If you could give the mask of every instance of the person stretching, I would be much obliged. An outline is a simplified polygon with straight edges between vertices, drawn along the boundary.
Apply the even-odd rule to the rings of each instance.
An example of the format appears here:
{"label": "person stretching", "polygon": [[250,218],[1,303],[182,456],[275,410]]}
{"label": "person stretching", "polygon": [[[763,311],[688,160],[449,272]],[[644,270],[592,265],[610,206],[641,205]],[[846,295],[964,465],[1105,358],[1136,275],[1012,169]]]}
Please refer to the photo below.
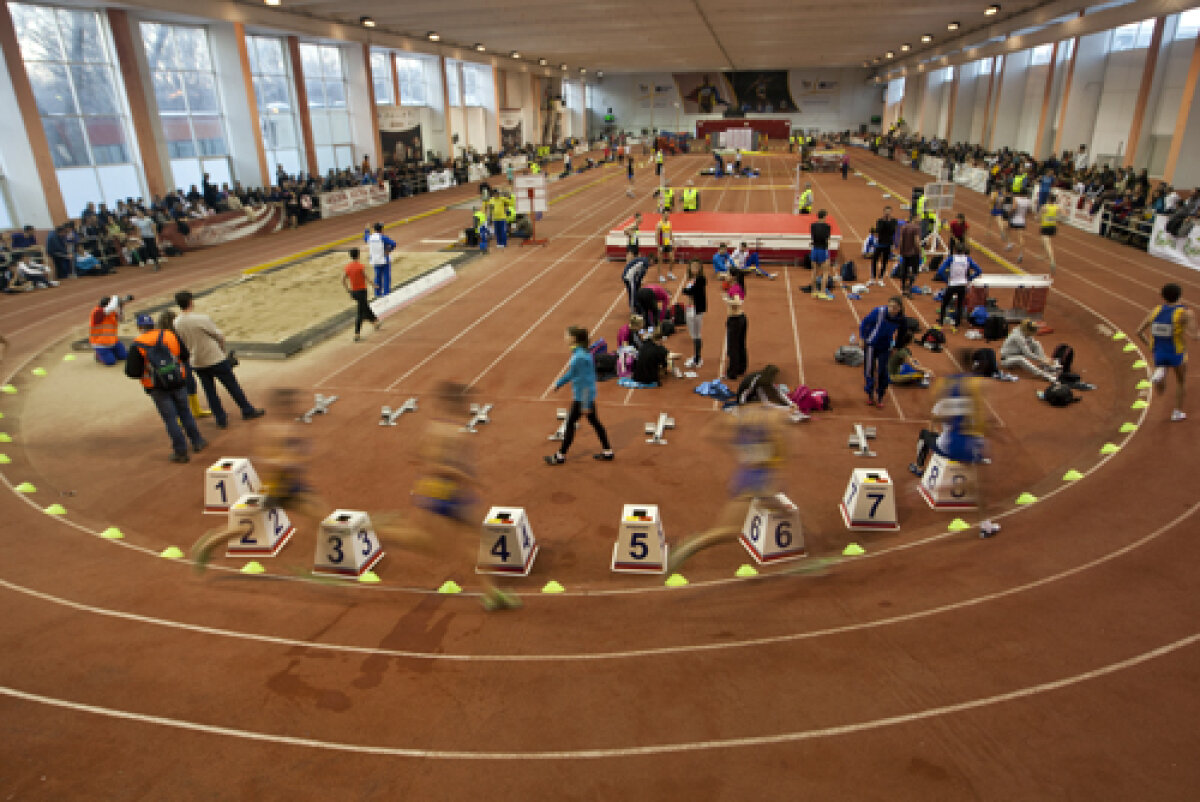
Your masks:
{"label": "person stretching", "polygon": [[565,340],[572,350],[567,370],[555,383],[555,390],[570,382],[572,386],[573,400],[566,420],[562,444],[556,453],[543,459],[550,466],[563,464],[574,438],[575,428],[582,414],[586,414],[588,421],[595,430],[603,450],[593,456],[596,460],[610,461],[615,457],[605,429],[598,417],[595,409],[596,387],[596,374],[592,357],[588,350],[588,330],[578,326],[571,326],[566,331]]}

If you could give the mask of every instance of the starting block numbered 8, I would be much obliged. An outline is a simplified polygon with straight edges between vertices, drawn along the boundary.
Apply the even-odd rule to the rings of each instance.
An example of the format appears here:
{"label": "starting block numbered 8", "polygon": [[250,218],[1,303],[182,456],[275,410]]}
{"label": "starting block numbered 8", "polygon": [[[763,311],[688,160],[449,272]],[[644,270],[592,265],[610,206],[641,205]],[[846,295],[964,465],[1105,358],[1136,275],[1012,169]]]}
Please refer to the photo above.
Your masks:
{"label": "starting block numbered 8", "polygon": [[662,573],[666,571],[668,549],[658,507],[654,505],[640,505],[623,505],[617,540],[614,546],[610,570],[616,572],[649,573]]}
{"label": "starting block numbered 8", "polygon": [[313,573],[326,574],[349,578],[357,578],[375,566],[385,554],[377,536],[373,530],[368,514],[362,511],[337,509],[321,522],[315,553]]}
{"label": "starting block numbered 8", "polygon": [[900,528],[896,516],[894,485],[885,469],[854,469],[839,509],[846,527],[852,530],[883,531],[895,531]]}
{"label": "starting block numbered 8", "polygon": [[974,509],[977,505],[977,471],[974,465],[955,461],[934,452],[921,479],[919,492],[932,509]]}
{"label": "starting block numbered 8", "polygon": [[754,559],[761,564],[803,557],[806,553],[798,509],[783,493],[774,496],[778,504],[782,505],[782,510],[770,509],[757,498],[753,500],[742,529],[741,542]]}
{"label": "starting block numbered 8", "polygon": [[266,496],[259,494],[249,494],[240,498],[228,511],[228,520],[230,527],[250,527],[248,531],[239,539],[229,541],[226,556],[254,556],[275,557],[287,543],[295,530],[284,510],[276,507],[265,507]]}
{"label": "starting block numbered 8", "polygon": [[523,508],[513,507],[490,507],[483,524],[477,556],[476,573],[484,573],[528,575],[530,571],[539,548]]}
{"label": "starting block numbered 8", "polygon": [[205,472],[204,512],[216,514],[225,513],[229,511],[234,502],[246,495],[262,492],[263,486],[249,459],[234,457],[222,457],[210,466]]}

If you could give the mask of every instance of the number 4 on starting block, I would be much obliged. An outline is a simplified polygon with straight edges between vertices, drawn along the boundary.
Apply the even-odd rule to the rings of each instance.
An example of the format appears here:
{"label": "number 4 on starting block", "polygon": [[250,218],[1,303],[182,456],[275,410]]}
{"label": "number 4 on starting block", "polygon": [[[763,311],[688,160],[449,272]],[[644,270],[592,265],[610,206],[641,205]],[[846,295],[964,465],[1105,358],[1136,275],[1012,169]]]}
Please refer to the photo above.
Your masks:
{"label": "number 4 on starting block", "polygon": [[894,485],[885,469],[854,469],[839,509],[845,524],[850,530],[893,531],[900,529],[896,516]]}
{"label": "number 4 on starting block", "polygon": [[920,493],[930,507],[934,509],[971,509],[977,506],[976,486],[977,473],[974,465],[955,461],[934,452],[922,477],[919,489]]}
{"label": "number 4 on starting block", "polygon": [[228,521],[231,528],[237,527],[246,530],[240,538],[229,542],[226,556],[275,556],[286,544],[295,531],[285,511],[279,508],[265,506],[266,497],[258,494],[249,494],[242,497],[228,510]]}
{"label": "number 4 on starting block", "polygon": [[380,542],[372,527],[368,514],[361,511],[338,509],[322,521],[316,547],[313,572],[349,578],[357,578],[375,566],[385,556]]}
{"label": "number 4 on starting block", "polygon": [[484,521],[477,556],[476,573],[516,574],[528,575],[539,548],[523,508],[491,507]]}
{"label": "number 4 on starting block", "polygon": [[249,460],[244,458],[223,457],[208,468],[205,475],[204,512],[217,514],[229,511],[234,502],[246,495],[262,492],[262,484]]}
{"label": "number 4 on starting block", "polygon": [[741,543],[759,564],[804,557],[805,549],[798,509],[783,493],[775,495],[776,504],[781,505],[783,509],[771,509],[756,497],[752,502],[741,535]]}
{"label": "number 4 on starting block", "polygon": [[639,573],[664,573],[666,569],[667,547],[657,505],[634,505],[623,505],[617,540],[614,545],[611,566],[611,571]]}

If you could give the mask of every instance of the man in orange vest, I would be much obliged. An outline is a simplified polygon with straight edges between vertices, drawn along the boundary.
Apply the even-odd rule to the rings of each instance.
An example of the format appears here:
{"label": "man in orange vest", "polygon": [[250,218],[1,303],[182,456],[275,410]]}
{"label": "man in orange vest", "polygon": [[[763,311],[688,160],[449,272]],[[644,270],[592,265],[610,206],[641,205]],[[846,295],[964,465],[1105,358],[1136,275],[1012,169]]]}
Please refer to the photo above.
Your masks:
{"label": "man in orange vest", "polygon": [[125,346],[119,341],[117,332],[124,302],[133,300],[133,295],[123,297],[117,296],[108,296],[101,298],[99,304],[91,312],[90,319],[89,342],[94,349],[96,361],[108,366],[114,365],[117,361],[126,359],[127,353]]}
{"label": "man in orange vest", "polygon": [[170,462],[185,463],[189,462],[188,443],[189,439],[195,452],[201,452],[207,445],[197,427],[189,407],[186,389],[187,364],[190,354],[172,331],[156,328],[151,316],[143,314],[138,316],[136,321],[140,334],[134,340],[127,356],[125,371],[126,375],[140,380],[147,394],[151,397],[165,426],[173,448]]}

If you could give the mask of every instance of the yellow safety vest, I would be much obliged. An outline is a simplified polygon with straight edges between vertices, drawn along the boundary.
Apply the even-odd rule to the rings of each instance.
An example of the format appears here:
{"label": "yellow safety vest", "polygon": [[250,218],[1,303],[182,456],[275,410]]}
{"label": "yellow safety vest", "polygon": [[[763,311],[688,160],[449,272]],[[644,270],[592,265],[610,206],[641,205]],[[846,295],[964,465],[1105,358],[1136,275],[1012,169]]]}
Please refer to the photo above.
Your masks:
{"label": "yellow safety vest", "polygon": [[515,209],[515,200],[510,196],[505,196],[503,200],[506,220],[509,222],[515,221],[516,214]]}
{"label": "yellow safety vest", "polygon": [[536,174],[540,173],[540,167],[537,162],[533,162],[529,164],[531,173]]}
{"label": "yellow safety vest", "polygon": [[811,189],[806,189],[801,194],[799,202],[799,210],[811,209],[813,201],[813,193]]}
{"label": "yellow safety vest", "polygon": [[697,209],[698,201],[698,190],[694,188],[690,188],[683,191],[683,209],[686,211],[693,211]]}
{"label": "yellow safety vest", "polygon": [[1014,176],[1012,183],[1012,191],[1015,193],[1020,193],[1023,189],[1027,177],[1025,173]]}
{"label": "yellow safety vest", "polygon": [[474,212],[474,218],[476,229],[486,226],[487,219],[485,213],[481,210]]}
{"label": "yellow safety vest", "polygon": [[1048,202],[1042,207],[1041,214],[1041,227],[1055,227],[1057,223],[1058,213],[1058,206],[1053,202]]}
{"label": "yellow safety vest", "polygon": [[655,156],[655,161],[660,164],[663,163],[663,154],[661,150],[657,150]]}
{"label": "yellow safety vest", "polygon": [[673,205],[674,190],[669,187],[663,189],[662,194],[663,202],[665,206],[669,207]]}
{"label": "yellow safety vest", "polygon": [[918,198],[916,210],[917,217],[921,218],[925,217],[925,213],[926,199],[924,195],[923,195]]}

